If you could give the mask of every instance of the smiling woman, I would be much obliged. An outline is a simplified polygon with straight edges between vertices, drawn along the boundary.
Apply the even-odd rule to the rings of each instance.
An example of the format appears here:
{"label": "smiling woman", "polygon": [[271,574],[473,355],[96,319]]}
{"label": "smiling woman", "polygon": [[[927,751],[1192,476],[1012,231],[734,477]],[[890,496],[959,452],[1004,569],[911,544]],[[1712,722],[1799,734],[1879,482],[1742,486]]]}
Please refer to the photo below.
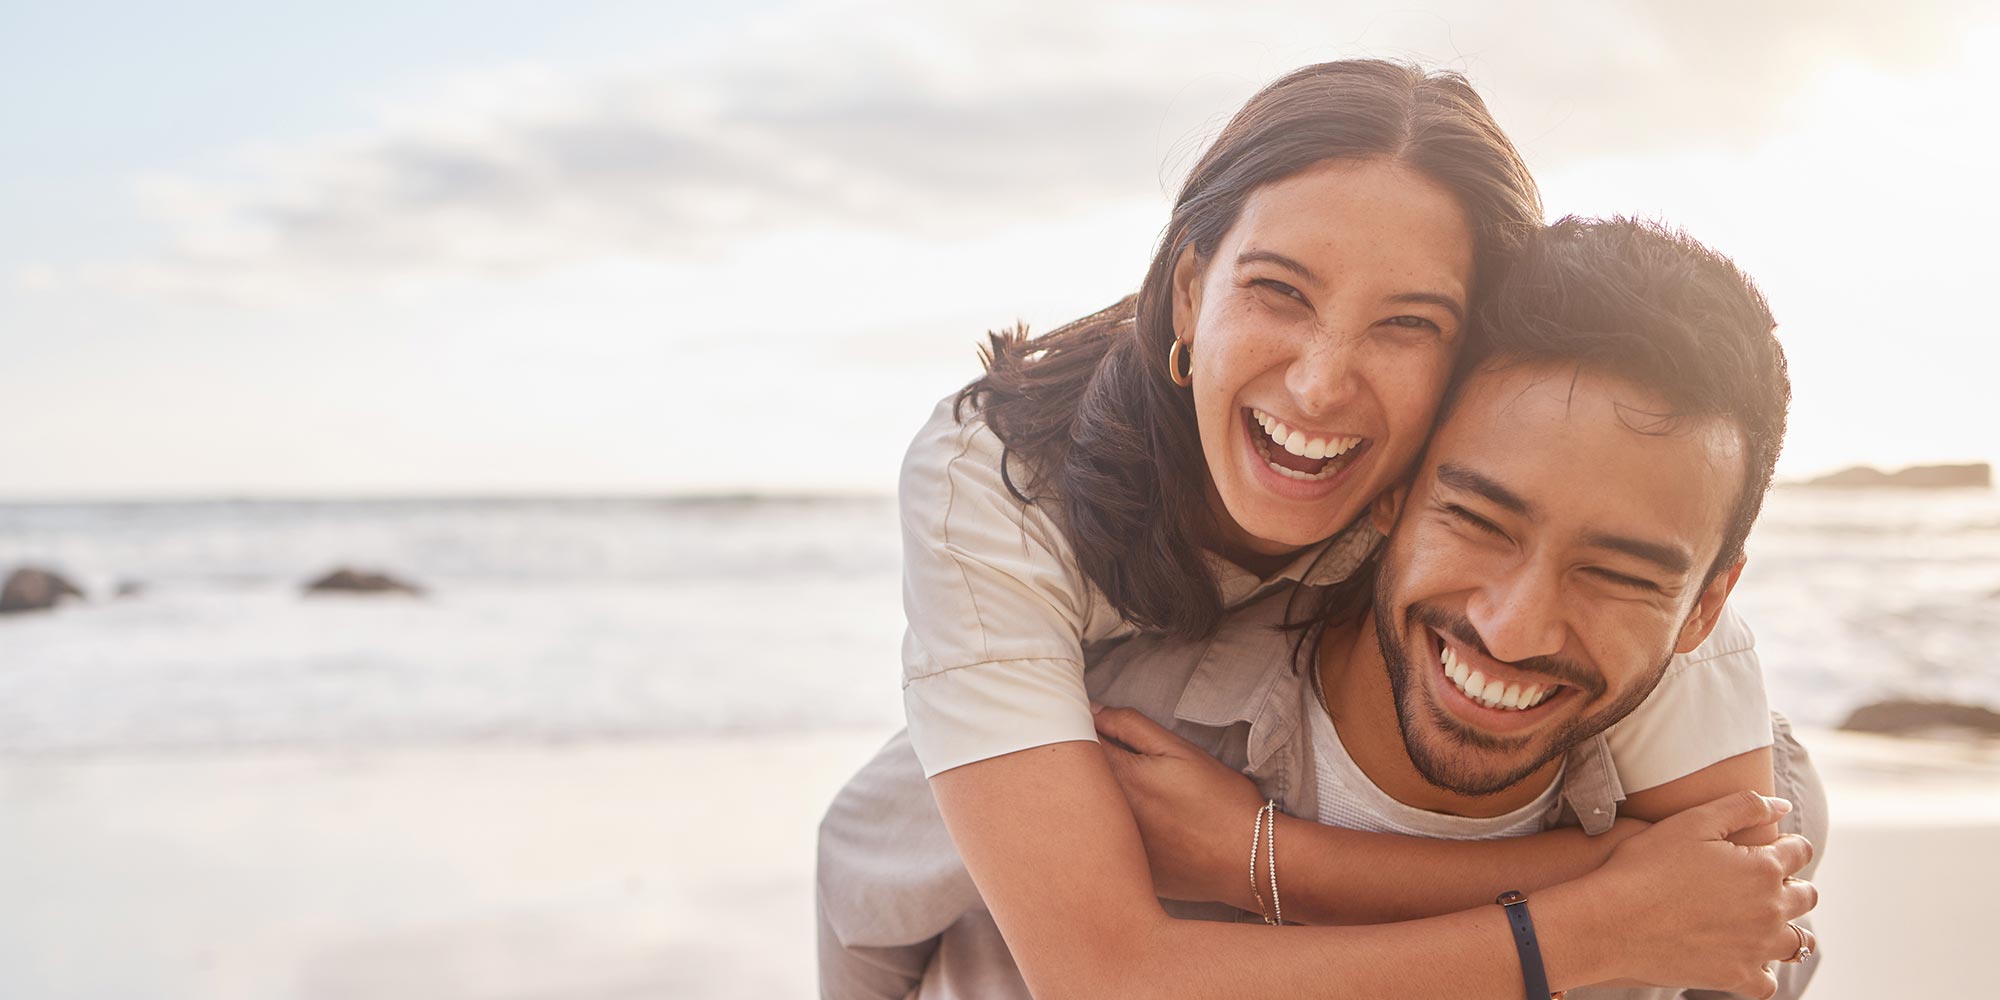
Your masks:
{"label": "smiling woman", "polygon": [[1359,514],[1358,504],[1381,493],[1408,467],[1428,430],[1457,348],[1473,274],[1473,229],[1453,192],[1392,158],[1330,160],[1253,191],[1236,223],[1211,254],[1184,250],[1174,272],[1176,326],[1194,359],[1193,397],[1205,461],[1222,509],[1210,544],[1235,563],[1253,567],[1335,535]]}
{"label": "smiling woman", "polygon": [[[972,887],[919,862],[914,878],[935,874],[950,884],[909,887],[886,829],[924,837],[937,816],[1036,996],[1216,996],[1345,985],[1356,995],[1519,996],[1521,979],[1505,921],[1496,911],[1459,912],[1508,888],[1551,886],[1597,868],[1613,842],[1551,833],[1493,850],[1441,857],[1363,833],[1322,855],[1348,879],[1347,913],[1431,918],[1379,934],[1323,929],[1274,939],[1231,927],[1168,920],[1156,896],[1134,819],[1099,747],[1083,674],[1096,655],[1141,632],[1198,639],[1261,598],[1291,590],[1320,604],[1369,563],[1381,537],[1363,513],[1405,475],[1423,447],[1482,294],[1519,244],[1541,227],[1538,194],[1519,156],[1462,78],[1371,60],[1307,66],[1267,86],[1231,120],[1188,177],[1137,296],[1032,341],[1021,331],[993,336],[986,375],[940,404],[905,456],[901,484],[905,592],[904,695],[909,729],[837,799],[821,832],[822,990],[829,996],[906,996]],[[1657,940],[1619,942],[1592,956],[1557,927],[1596,924],[1595,917],[1549,903],[1552,980],[1568,987],[1697,959]],[[1674,779],[1771,740],[1761,697],[1702,706],[1743,725],[1670,760],[1631,760]],[[1721,867],[1687,867],[1688,854],[1653,871],[1660,893],[1693,882],[1713,888],[1717,907],[1770,903],[1771,891]],[[1670,981],[1715,989],[1744,985],[1743,976],[1688,963]],[[1755,657],[1736,649],[1728,669],[1756,677]],[[1776,819],[1760,805],[1742,826]]]}

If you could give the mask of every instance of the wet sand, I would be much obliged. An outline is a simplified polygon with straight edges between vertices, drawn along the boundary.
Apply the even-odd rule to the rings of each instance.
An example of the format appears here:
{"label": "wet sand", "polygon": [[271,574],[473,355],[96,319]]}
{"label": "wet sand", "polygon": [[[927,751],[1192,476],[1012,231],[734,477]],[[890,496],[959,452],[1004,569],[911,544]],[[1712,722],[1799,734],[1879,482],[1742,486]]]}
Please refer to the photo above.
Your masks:
{"label": "wet sand", "polygon": [[[528,746],[510,744],[333,751],[274,750],[85,758],[0,758],[0,997],[455,998],[800,997],[814,995],[811,900],[812,828],[832,791],[881,741],[882,733],[834,733],[784,737]],[[1827,1000],[1894,995],[1969,997],[1993,993],[1983,969],[1990,901],[2000,895],[2000,743],[1901,740],[1806,733],[1833,798],[1834,831],[1818,876],[1825,898],[1817,920],[1828,950],[1810,995]]]}

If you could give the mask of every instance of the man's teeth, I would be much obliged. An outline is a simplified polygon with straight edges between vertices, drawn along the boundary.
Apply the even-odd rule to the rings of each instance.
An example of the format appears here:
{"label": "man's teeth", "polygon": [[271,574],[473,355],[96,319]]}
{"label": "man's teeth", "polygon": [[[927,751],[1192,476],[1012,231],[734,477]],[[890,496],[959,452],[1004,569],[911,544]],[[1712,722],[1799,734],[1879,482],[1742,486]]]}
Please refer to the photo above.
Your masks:
{"label": "man's teeth", "polygon": [[1522,710],[1535,707],[1554,694],[1555,685],[1534,685],[1506,684],[1497,679],[1486,678],[1479,670],[1469,668],[1459,660],[1449,645],[1442,647],[1441,660],[1446,674],[1458,689],[1469,698],[1489,708],[1516,710]]}
{"label": "man's teeth", "polygon": [[1252,408],[1253,417],[1275,445],[1296,456],[1309,459],[1331,459],[1341,455],[1358,445],[1363,439],[1355,436],[1309,437],[1301,430],[1289,427],[1279,420],[1259,410]]}

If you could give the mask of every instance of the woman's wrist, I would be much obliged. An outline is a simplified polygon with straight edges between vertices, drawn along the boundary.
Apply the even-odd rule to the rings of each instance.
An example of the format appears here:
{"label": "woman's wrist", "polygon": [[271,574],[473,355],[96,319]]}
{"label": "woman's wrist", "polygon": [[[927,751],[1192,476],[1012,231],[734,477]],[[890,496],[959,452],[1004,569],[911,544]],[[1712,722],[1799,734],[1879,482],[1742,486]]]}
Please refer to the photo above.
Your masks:
{"label": "woman's wrist", "polygon": [[[1562,991],[1625,977],[1636,963],[1630,961],[1635,943],[1627,940],[1625,929],[1631,924],[1606,911],[1605,897],[1591,876],[1560,883],[1533,894],[1534,918],[1545,972],[1552,990]],[[1511,937],[1504,914],[1496,914],[1496,926]]]}

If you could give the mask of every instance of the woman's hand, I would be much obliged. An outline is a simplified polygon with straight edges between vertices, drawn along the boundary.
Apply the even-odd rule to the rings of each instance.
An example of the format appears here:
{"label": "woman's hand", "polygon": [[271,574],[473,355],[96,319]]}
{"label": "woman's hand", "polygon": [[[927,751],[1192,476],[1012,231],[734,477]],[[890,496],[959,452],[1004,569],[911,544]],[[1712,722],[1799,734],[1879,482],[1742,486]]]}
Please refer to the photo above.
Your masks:
{"label": "woman's hand", "polygon": [[[1662,819],[1619,845],[1602,869],[1578,881],[1602,900],[1605,926],[1620,926],[1627,944],[1617,964],[1633,978],[1653,984],[1720,989],[1753,997],[1770,997],[1777,983],[1767,964],[1790,958],[1799,946],[1799,936],[1787,925],[1817,906],[1818,890],[1810,883],[1789,877],[1812,859],[1813,845],[1797,835],[1781,836],[1767,846],[1740,846],[1725,839],[1740,831],[1772,823],[1791,809],[1789,803],[1744,790]],[[1816,950],[1817,942],[1808,931],[1805,938]]]}
{"label": "woman's hand", "polygon": [[1096,730],[1107,739],[1102,750],[1138,824],[1157,892],[1166,898],[1228,902],[1240,906],[1248,880],[1249,841],[1257,811],[1265,802],[1251,781],[1137,711],[1123,708],[1096,708]]}

